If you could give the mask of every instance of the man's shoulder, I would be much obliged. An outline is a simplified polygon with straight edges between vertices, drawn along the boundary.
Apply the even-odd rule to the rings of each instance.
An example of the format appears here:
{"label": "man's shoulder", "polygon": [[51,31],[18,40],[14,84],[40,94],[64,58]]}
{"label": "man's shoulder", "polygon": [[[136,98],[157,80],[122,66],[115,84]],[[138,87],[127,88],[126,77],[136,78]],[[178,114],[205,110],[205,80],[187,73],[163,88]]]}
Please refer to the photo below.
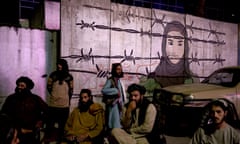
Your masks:
{"label": "man's shoulder", "polygon": [[14,92],[13,94],[11,94],[5,97],[3,104],[4,104],[14,101],[15,98],[16,100]]}
{"label": "man's shoulder", "polygon": [[146,109],[148,110],[146,111],[156,112],[157,114],[157,109],[155,105],[151,102],[149,100],[149,104],[148,102]]}
{"label": "man's shoulder", "polygon": [[[233,125],[227,124],[227,127],[225,128],[227,128],[233,132],[236,133],[240,134],[238,133],[240,133],[240,129],[237,128],[232,126]],[[239,134],[239,136],[240,136],[240,135]]]}
{"label": "man's shoulder", "polygon": [[99,103],[95,103],[91,104],[91,105],[89,109],[89,111],[91,114],[95,114],[93,115],[100,113],[98,112],[103,112],[104,111],[103,106]]}
{"label": "man's shoulder", "polygon": [[103,109],[103,108],[102,104],[101,104],[97,102],[93,102],[95,103],[91,104],[90,108],[95,109]]}
{"label": "man's shoulder", "polygon": [[79,112],[81,110],[77,107],[75,107],[72,111],[72,113],[77,112]]}
{"label": "man's shoulder", "polygon": [[54,71],[50,73],[49,77],[51,78],[57,74],[57,71]]}
{"label": "man's shoulder", "polygon": [[13,94],[10,94],[6,97],[8,98],[16,96],[16,93],[11,93]]}
{"label": "man's shoulder", "polygon": [[15,93],[13,93],[11,94],[7,96],[6,96],[5,100],[11,100],[19,98],[17,97],[19,96]]}
{"label": "man's shoulder", "polygon": [[43,102],[46,103],[44,102],[42,97],[36,94],[32,93],[31,95],[33,95],[31,97],[35,99],[37,101]]}
{"label": "man's shoulder", "polygon": [[73,78],[72,74],[68,73],[68,76],[66,78],[67,81],[72,81],[73,79]]}
{"label": "man's shoulder", "polygon": [[41,98],[41,96],[37,95],[39,94],[31,93],[32,96],[35,97]]}
{"label": "man's shoulder", "polygon": [[151,101],[149,104],[149,106],[157,107],[155,105],[155,103],[154,105]]}
{"label": "man's shoulder", "polygon": [[157,110],[156,106],[152,103],[149,103],[148,107],[153,108],[151,109]]}

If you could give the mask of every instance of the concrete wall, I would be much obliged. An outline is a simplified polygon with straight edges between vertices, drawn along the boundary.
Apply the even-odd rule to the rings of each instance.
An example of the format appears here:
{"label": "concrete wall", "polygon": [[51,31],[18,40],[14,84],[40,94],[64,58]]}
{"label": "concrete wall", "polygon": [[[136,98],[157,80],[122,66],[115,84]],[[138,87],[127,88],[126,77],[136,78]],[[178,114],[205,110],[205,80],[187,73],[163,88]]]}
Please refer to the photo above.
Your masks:
{"label": "concrete wall", "polygon": [[238,65],[238,25],[196,17],[191,15],[187,15],[164,11],[157,9],[150,9],[113,3],[109,0],[61,0],[61,57],[66,59],[70,63],[70,68],[75,80],[75,86],[74,93],[78,95],[82,88],[90,88],[95,95],[101,95],[100,91],[110,71],[111,63],[116,62],[122,62],[123,68],[125,75],[123,79],[127,86],[131,83],[140,81],[144,77],[146,77],[151,71],[152,73],[161,61],[162,51],[161,52],[163,33],[164,29],[169,22],[173,21],[177,21],[183,24],[187,32],[187,36],[185,40],[189,47],[189,52],[187,58],[191,70],[200,77],[205,77],[218,68],[225,66]]}
{"label": "concrete wall", "polygon": [[[153,72],[161,61],[162,52],[161,50],[164,27],[172,21],[178,21],[185,25],[188,34],[185,39],[189,46],[189,51],[188,60],[192,71],[201,77],[207,76],[211,72],[216,69],[224,66],[237,65],[239,60],[238,55],[238,25],[236,24],[215,21],[187,15],[180,14],[154,9],[150,9],[111,3],[110,0],[61,0],[61,57],[66,59],[70,65],[70,69],[75,81],[74,93],[76,97],[82,88],[90,88],[95,96],[101,96],[100,90],[109,74],[112,62],[122,62],[125,75],[123,79],[127,86],[131,83],[138,82],[143,78],[147,77],[150,72]],[[43,30],[9,27],[0,27],[0,91],[0,97],[4,99],[8,95],[14,91],[16,79],[22,75],[31,77],[35,83],[35,87],[33,91],[45,99],[47,94],[46,89],[46,79],[49,73],[55,69],[55,65],[57,52],[57,39],[56,32]],[[58,24],[51,21],[48,25],[50,29],[58,29]],[[102,97],[94,97],[100,102]],[[72,100],[75,106],[77,97]]]}
{"label": "concrete wall", "polygon": [[41,96],[45,101],[46,95],[46,78],[55,67],[56,63],[56,32],[45,31],[41,30],[10,27],[0,27],[0,88],[0,107],[6,96],[14,92],[16,85],[15,83],[17,78],[21,76],[27,76],[31,78],[35,82],[35,86],[32,91]]}

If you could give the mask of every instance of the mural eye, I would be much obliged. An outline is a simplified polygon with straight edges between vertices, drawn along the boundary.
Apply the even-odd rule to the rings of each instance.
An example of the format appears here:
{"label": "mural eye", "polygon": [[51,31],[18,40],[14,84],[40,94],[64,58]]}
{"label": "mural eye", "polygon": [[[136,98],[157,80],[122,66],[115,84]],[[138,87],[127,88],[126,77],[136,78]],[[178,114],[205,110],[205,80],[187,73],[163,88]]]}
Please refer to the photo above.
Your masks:
{"label": "mural eye", "polygon": [[170,41],[169,40],[168,45],[173,45],[173,43],[174,42]]}
{"label": "mural eye", "polygon": [[184,43],[180,42],[179,41],[178,46],[183,46],[183,44]]}

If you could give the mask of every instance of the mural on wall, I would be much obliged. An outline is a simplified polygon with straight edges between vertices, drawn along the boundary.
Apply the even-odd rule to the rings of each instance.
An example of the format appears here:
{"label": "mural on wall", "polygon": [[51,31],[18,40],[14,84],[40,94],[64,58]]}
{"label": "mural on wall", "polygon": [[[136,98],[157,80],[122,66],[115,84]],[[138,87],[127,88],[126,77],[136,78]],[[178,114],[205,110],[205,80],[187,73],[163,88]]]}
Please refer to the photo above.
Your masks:
{"label": "mural on wall", "polygon": [[96,0],[70,0],[72,1],[64,0],[61,3],[61,28],[62,32],[61,45],[61,57],[65,59],[69,62],[70,71],[73,75],[75,79],[75,86],[74,93],[78,94],[82,88],[90,88],[95,95],[100,95],[100,91],[106,79],[110,75],[111,64],[117,62],[121,62],[125,73],[123,80],[128,85],[135,82],[144,84],[150,91],[157,87],[165,86],[189,82],[198,82],[216,69],[224,66],[237,65],[237,25],[195,17],[190,15],[185,15],[154,9],[150,9],[130,6],[113,3],[108,0],[103,0],[100,2]]}

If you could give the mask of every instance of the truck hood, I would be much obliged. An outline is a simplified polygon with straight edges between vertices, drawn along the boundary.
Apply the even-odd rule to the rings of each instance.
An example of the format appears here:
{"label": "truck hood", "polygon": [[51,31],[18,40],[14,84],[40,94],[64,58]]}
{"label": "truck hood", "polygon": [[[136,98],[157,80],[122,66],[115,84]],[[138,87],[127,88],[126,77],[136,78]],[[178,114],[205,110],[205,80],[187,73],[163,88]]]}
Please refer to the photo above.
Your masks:
{"label": "truck hood", "polygon": [[210,91],[215,90],[228,89],[222,86],[209,84],[199,83],[194,83],[192,84],[188,84],[176,85],[163,88],[162,89],[170,92],[179,93],[190,94],[199,92],[204,91]]}
{"label": "truck hood", "polygon": [[198,100],[197,102],[191,103],[188,105],[184,105],[187,106],[201,107],[204,106],[206,104],[208,100],[222,98],[235,98],[232,96],[236,95],[236,89],[234,88],[225,87],[217,85],[201,83],[195,83],[191,84],[188,84],[176,85],[163,88],[161,89],[164,91],[168,93],[173,93],[171,94],[167,94],[167,96],[179,95],[183,96],[187,99],[192,100]]}
{"label": "truck hood", "polygon": [[194,83],[192,84],[187,84],[171,86],[163,88],[163,90],[172,93],[180,93],[184,95],[185,96],[191,96],[191,99],[210,99],[223,98],[229,96],[236,95],[236,91],[235,88],[224,87],[222,86],[209,84],[199,83]]}

